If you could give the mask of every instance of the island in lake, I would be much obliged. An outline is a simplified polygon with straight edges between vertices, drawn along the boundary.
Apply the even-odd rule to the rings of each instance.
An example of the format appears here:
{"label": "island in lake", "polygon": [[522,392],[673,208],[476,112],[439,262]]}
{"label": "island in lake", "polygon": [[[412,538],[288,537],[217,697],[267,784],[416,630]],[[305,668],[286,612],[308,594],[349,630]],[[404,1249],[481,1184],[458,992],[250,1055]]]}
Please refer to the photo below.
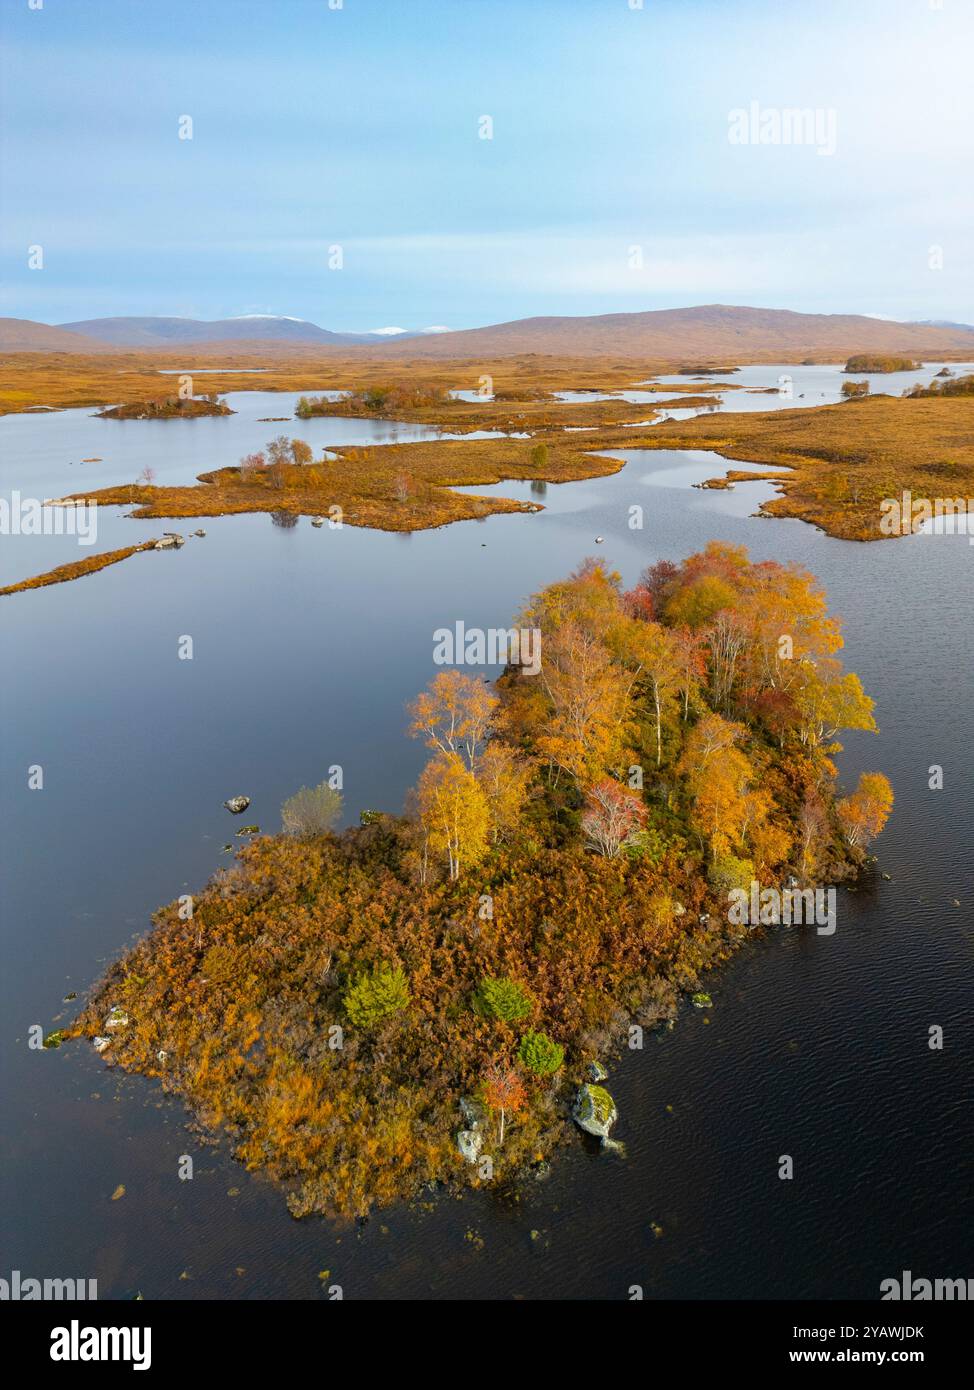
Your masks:
{"label": "island in lake", "polygon": [[229,416],[234,413],[214,392],[204,397],[196,398],[190,396],[172,395],[157,399],[126,403],[98,411],[98,418],[125,420],[151,420],[196,418]]}
{"label": "island in lake", "polygon": [[341,797],[326,783],[297,792],[283,807],[281,835],[245,828],[251,842],[198,895],[159,909],[153,931],[110,968],[76,1024],[49,1041],[88,1037],[108,1063],[152,1077],[184,1099],[203,1132],[226,1140],[237,1160],[282,1182],[291,1213],[357,1217],[435,1185],[506,1183],[543,1171],[575,1123],[611,1150],[617,1111],[611,1090],[611,1055],[675,1016],[681,998],[708,1009],[704,977],[755,929],[783,921],[829,932],[828,888],[867,869],[866,848],[887,821],[894,794],[882,773],[864,773],[849,794],[838,795],[834,759],[842,729],[875,730],[872,701],[838,659],[842,630],[813,577],[797,567],[750,560],[745,548],[715,541],[679,565],[659,561],[628,591],[602,561],[590,560],[534,596],[513,624],[511,660],[495,687],[461,669],[484,634],[441,632],[445,668],[410,707],[410,734],[427,742],[431,755],[403,817],[365,810],[359,826],[333,834]]}

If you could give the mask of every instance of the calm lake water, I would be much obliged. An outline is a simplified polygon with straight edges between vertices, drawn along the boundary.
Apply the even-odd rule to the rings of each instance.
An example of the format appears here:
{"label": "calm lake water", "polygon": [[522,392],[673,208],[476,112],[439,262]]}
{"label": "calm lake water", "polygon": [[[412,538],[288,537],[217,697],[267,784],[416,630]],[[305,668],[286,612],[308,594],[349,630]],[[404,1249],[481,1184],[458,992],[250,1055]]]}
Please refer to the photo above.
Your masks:
{"label": "calm lake water", "polygon": [[[341,1283],[347,1298],[625,1298],[634,1283],[650,1297],[878,1297],[880,1281],[908,1269],[923,1277],[971,1274],[972,1040],[974,684],[969,642],[974,553],[965,536],[919,536],[862,546],[831,539],[801,522],[754,518],[766,483],[707,493],[689,485],[726,467],[707,452],[629,452],[620,474],[587,482],[474,489],[543,501],[543,513],[492,517],[415,535],[274,526],[268,516],[213,519],[180,552],[141,555],[90,578],[2,600],[1,777],[4,1262],[30,1276],[97,1278],[102,1298],[322,1298],[325,1284]],[[797,561],[818,574],[846,628],[845,659],[876,699],[880,736],[850,735],[839,761],[844,784],[866,767],[888,772],[897,808],[876,849],[890,879],[841,896],[835,936],[783,929],[752,941],[709,982],[713,1011],[683,1010],[674,1030],[610,1066],[627,1159],[605,1158],[572,1131],[546,1182],[530,1184],[517,1203],[481,1193],[382,1213],[359,1229],[289,1218],[281,1192],[187,1135],[183,1109],[147,1081],[113,1074],[87,1045],[28,1051],[27,1028],[75,1017],[63,994],[84,991],[165,900],[197,888],[228,859],[221,851],[237,826],[221,802],[239,791],[253,798],[246,818],[274,831],[284,797],[342,764],[348,822],[365,806],[398,810],[426,755],[405,733],[404,705],[433,675],[433,629],[445,625],[506,626],[522,599],[592,554],[605,555],[630,584],[645,564],[682,557],[714,538],[748,544],[754,557]],[[347,420],[259,424],[258,416],[289,415],[287,392],[231,396],[237,417],[189,422],[110,422],[78,412],[0,419],[0,492],[47,496],[156,469],[160,480],[188,480],[286,431],[320,445],[381,437],[382,424]],[[3,537],[3,583],[78,557],[71,537]],[[98,551],[161,532],[167,524],[100,516]],[[747,369],[757,385],[777,385],[778,367]],[[181,1154],[195,1155],[195,1179],[177,1180]],[[27,790],[27,768],[43,765],[44,790]],[[777,1179],[779,1155],[794,1157],[794,1181]],[[176,659],[180,636],[194,637],[194,660]],[[944,766],[944,790],[928,789],[930,765]],[[932,1024],[945,1029],[942,1053],[926,1046]],[[629,506],[643,505],[644,529],[629,530]]]}

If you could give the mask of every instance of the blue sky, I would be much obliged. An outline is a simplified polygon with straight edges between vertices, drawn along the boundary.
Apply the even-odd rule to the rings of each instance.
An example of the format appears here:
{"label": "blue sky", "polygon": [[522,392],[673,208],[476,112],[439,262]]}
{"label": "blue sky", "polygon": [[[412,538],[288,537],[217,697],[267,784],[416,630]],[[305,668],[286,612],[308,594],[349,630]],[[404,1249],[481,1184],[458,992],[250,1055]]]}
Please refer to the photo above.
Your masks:
{"label": "blue sky", "polygon": [[[717,302],[974,322],[973,0],[787,0],[525,0],[341,0],[214,0],[42,0],[1,1],[4,53],[2,314],[54,322],[118,314],[171,314],[210,318],[265,311],[309,318],[329,328],[362,331],[387,325],[463,327],[537,314],[588,314]],[[797,107],[835,114],[835,153],[808,144],[730,143],[728,113],[754,103],[763,114]],[[28,246],[43,246],[44,269],[28,270]],[[177,138],[183,115],[193,117],[193,140]],[[329,246],[342,246],[342,269],[329,269]],[[478,138],[484,115],[493,119],[493,139]]]}

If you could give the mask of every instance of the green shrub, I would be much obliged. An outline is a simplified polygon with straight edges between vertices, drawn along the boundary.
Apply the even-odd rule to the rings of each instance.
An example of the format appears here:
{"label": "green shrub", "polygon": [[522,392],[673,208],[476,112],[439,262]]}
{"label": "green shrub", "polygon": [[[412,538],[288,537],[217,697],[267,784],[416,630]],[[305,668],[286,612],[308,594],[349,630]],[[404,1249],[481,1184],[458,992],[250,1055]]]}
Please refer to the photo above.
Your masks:
{"label": "green shrub", "polygon": [[534,1003],[531,997],[519,984],[507,977],[496,978],[487,976],[481,983],[474,996],[474,1008],[481,1015],[509,1022],[517,1022],[529,1016],[533,1009]]}
{"label": "green shrub", "polygon": [[370,971],[359,975],[346,990],[343,1002],[348,1017],[354,1025],[368,1029],[384,1019],[406,1008],[410,999],[407,979],[401,967],[380,963]]}
{"label": "green shrub", "polygon": [[634,833],[622,847],[622,853],[627,857],[634,860],[645,860],[656,868],[660,865],[666,852],[668,842],[664,834],[653,827],[648,827]]}
{"label": "green shrub", "polygon": [[522,1037],[518,1052],[519,1059],[525,1067],[537,1075],[542,1076],[550,1075],[559,1070],[564,1061],[564,1049],[542,1032],[529,1031]]}
{"label": "green shrub", "polygon": [[754,867],[752,861],[729,854],[717,856],[709,871],[710,882],[717,891],[726,895],[736,888],[749,893],[754,876]]}

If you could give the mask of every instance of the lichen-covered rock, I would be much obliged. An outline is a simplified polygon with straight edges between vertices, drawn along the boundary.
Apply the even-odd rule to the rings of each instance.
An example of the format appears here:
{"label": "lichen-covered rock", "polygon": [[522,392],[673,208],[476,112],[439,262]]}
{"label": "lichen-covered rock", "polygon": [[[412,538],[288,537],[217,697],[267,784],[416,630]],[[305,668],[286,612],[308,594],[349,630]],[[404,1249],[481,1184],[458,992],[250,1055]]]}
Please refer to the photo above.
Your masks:
{"label": "lichen-covered rock", "polygon": [[242,795],[238,795],[230,798],[224,802],[224,806],[231,814],[238,815],[243,813],[250,806],[250,798]]}
{"label": "lichen-covered rock", "polygon": [[98,1053],[104,1053],[111,1044],[111,1038],[101,1035],[96,1035],[93,1039],[93,1046]]}
{"label": "lichen-covered rock", "polygon": [[483,1146],[483,1136],[480,1132],[472,1130],[463,1130],[458,1132],[457,1141],[459,1150],[466,1162],[473,1164],[477,1162]]}
{"label": "lichen-covered rock", "polygon": [[613,1099],[609,1092],[600,1086],[592,1084],[583,1084],[576,1095],[572,1113],[574,1121],[585,1131],[601,1139],[605,1142],[608,1138],[612,1126],[618,1118],[618,1113]]}
{"label": "lichen-covered rock", "polygon": [[118,1005],[113,1005],[103,1025],[107,1032],[127,1026],[130,1020],[126,1012]]}
{"label": "lichen-covered rock", "polygon": [[468,1129],[474,1131],[479,1130],[485,1122],[486,1116],[486,1110],[483,1104],[476,1100],[469,1097],[462,1097],[459,1103],[460,1109]]}
{"label": "lichen-covered rock", "polygon": [[698,1008],[708,1008],[712,1007],[712,999],[708,992],[698,991],[691,996],[693,1005]]}
{"label": "lichen-covered rock", "polygon": [[587,1071],[589,1078],[592,1082],[598,1083],[607,1079],[609,1074],[607,1069],[597,1060],[593,1060],[588,1064]]}

